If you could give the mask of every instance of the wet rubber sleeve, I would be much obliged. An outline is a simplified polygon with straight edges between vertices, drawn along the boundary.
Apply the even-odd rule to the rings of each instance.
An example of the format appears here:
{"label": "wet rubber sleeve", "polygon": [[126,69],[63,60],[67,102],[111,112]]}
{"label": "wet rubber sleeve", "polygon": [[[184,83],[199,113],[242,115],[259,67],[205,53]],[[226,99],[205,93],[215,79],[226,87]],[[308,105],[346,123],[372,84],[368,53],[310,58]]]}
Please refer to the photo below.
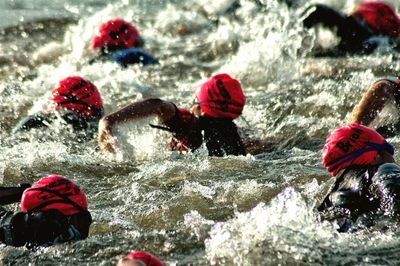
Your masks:
{"label": "wet rubber sleeve", "polygon": [[10,211],[5,211],[4,208],[1,212],[0,227],[0,232],[1,242],[7,245],[14,246],[21,246],[25,245],[27,239],[32,238],[29,236],[30,232],[25,226],[26,222],[27,214],[20,212],[14,214],[14,213]]}
{"label": "wet rubber sleeve", "polygon": [[369,187],[372,181],[372,176],[376,171],[376,167],[365,168],[361,167],[359,168],[347,168],[337,179],[335,185],[322,204],[318,209],[321,211],[330,207],[343,208],[348,209],[352,213],[352,217],[357,217],[360,213],[364,213],[373,210],[377,209],[378,205],[377,201],[372,198],[369,192]]}
{"label": "wet rubber sleeve", "polygon": [[337,11],[330,7],[326,5],[320,4],[315,4],[306,9],[305,13],[309,13],[307,17],[303,21],[303,25],[308,28],[313,27],[318,24],[322,24],[323,26],[331,28],[338,27],[343,28],[346,24],[346,15],[342,13]]}
{"label": "wet rubber sleeve", "polygon": [[20,122],[13,128],[12,133],[15,133],[21,131],[27,131],[33,128],[38,128],[47,127],[47,124],[52,120],[52,116],[49,114],[33,114],[35,115],[30,115],[20,120]]}
{"label": "wet rubber sleeve", "polygon": [[40,212],[32,214],[21,212],[14,213],[8,212],[4,213],[0,223],[0,236],[2,236],[2,242],[11,246],[22,246],[27,245],[32,248],[37,246],[53,244],[58,239],[64,235],[68,235],[69,224],[66,216],[55,210],[50,210],[52,211]]}
{"label": "wet rubber sleeve", "polygon": [[332,30],[336,30],[336,34],[341,40],[339,47],[340,50],[351,52],[371,52],[377,47],[377,43],[369,39],[374,35],[372,30],[364,23],[351,16],[349,16],[337,11],[330,7],[322,4],[317,4],[309,7],[304,13],[309,14],[303,21],[303,25],[308,28],[310,28],[320,24]]}
{"label": "wet rubber sleeve", "polygon": [[380,208],[380,212],[387,214],[394,215],[398,215],[400,212],[400,166],[396,164],[392,163],[387,163],[379,166],[377,173],[373,176],[372,181],[370,188],[370,192],[375,198],[379,199]]}
{"label": "wet rubber sleeve", "polygon": [[136,48],[131,48],[127,49],[124,49],[113,53],[109,55],[109,57],[112,61],[116,61],[117,62],[121,65],[125,67],[126,67],[131,64],[135,64],[139,63],[144,65],[155,64],[159,62],[153,57],[153,56],[146,52],[140,49]]}
{"label": "wet rubber sleeve", "polygon": [[[57,115],[54,113],[50,113],[46,114],[37,114],[28,116],[22,119],[12,131],[14,133],[21,131],[27,131],[34,128],[45,128],[56,119],[57,119]],[[66,112],[60,111],[59,113],[61,117],[67,124],[72,126],[74,130],[87,130],[90,126],[87,118],[79,115],[77,113],[70,111]],[[93,119],[94,123],[97,128],[97,120]]]}

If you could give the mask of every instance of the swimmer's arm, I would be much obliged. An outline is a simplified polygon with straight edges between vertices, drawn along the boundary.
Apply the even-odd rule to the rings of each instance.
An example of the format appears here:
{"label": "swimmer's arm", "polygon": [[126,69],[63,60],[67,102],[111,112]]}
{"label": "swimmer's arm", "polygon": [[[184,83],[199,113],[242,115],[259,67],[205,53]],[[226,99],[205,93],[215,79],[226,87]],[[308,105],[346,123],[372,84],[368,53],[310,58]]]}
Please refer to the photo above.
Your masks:
{"label": "swimmer's arm", "polygon": [[[363,96],[359,103],[354,107],[352,114],[352,122],[353,122],[368,126],[376,117],[378,114],[384,107],[388,100],[393,99],[399,98],[399,94],[400,94],[398,86],[386,80],[382,80],[373,84],[367,91]],[[400,103],[396,100],[396,104],[399,105]]]}
{"label": "swimmer's arm", "polygon": [[326,27],[331,28],[337,27],[340,28],[346,25],[346,16],[340,12],[326,5],[322,4],[316,4],[307,8],[303,14],[308,16],[303,20],[304,26],[308,28],[314,27],[315,25],[320,24]]}
{"label": "swimmer's arm", "polygon": [[176,112],[176,108],[174,104],[170,102],[167,102],[157,98],[152,98],[130,104],[102,118],[99,123],[99,130],[98,141],[102,150],[110,152],[114,152],[113,144],[114,144],[112,129],[117,125],[123,123],[153,116],[157,116],[161,123],[163,123],[173,118]]}
{"label": "swimmer's arm", "polygon": [[47,127],[51,120],[51,115],[47,114],[37,114],[33,115],[30,115],[20,120],[16,126],[12,129],[12,134],[22,131],[27,131],[33,128],[38,128]]}
{"label": "swimmer's arm", "polygon": [[112,127],[120,123],[121,123],[133,120],[140,119],[155,115],[159,118],[161,123],[169,120],[175,115],[176,109],[174,104],[170,102],[167,102],[157,98],[152,98],[130,104],[100,119]]}

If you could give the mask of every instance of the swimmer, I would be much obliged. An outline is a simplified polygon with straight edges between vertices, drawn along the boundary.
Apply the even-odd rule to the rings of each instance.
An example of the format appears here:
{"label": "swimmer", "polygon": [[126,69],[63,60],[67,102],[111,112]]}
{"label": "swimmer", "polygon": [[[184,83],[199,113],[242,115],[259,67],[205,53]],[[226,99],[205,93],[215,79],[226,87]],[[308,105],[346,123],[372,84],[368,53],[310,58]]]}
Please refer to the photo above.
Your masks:
{"label": "swimmer", "polygon": [[[21,211],[16,213],[9,211],[0,206],[0,241],[6,245],[15,246],[25,246],[31,249],[33,248],[52,245],[69,241],[80,240],[87,238],[92,220],[91,216],[88,210],[86,197],[84,192],[72,181],[60,175],[49,175],[42,178],[24,191],[20,200]],[[0,197],[2,196],[0,190]]]}
{"label": "swimmer", "polygon": [[319,24],[332,30],[336,30],[336,35],[340,38],[340,42],[337,48],[339,52],[352,53],[371,53],[379,44],[377,37],[386,37],[393,45],[400,34],[400,20],[393,7],[386,3],[375,1],[366,1],[357,5],[354,11],[348,15],[339,12],[328,6],[321,4],[316,4],[311,6],[306,10],[307,16],[303,21],[304,27],[311,28]]}
{"label": "swimmer", "polygon": [[106,116],[100,120],[98,140],[103,151],[110,152],[114,152],[114,148],[115,140],[113,136],[113,128],[119,124],[148,117],[156,116],[162,125],[150,125],[151,127],[168,131],[172,133],[171,149],[177,151],[182,152],[193,151],[199,148],[204,141],[210,156],[239,155],[246,155],[245,149],[240,136],[236,124],[232,121],[241,115],[246,99],[239,82],[231,77],[227,74],[219,74],[212,77],[198,88],[195,93],[195,99],[190,110],[179,108],[173,103],[157,99],[148,99],[133,103],[114,112]]}
{"label": "swimmer", "polygon": [[145,65],[156,64],[157,60],[153,56],[139,48],[138,47],[142,46],[144,42],[140,36],[138,30],[130,23],[117,17],[104,23],[100,26],[99,33],[92,40],[92,48],[98,52],[98,55],[89,62],[92,63],[99,60],[107,60],[119,63],[121,66],[126,67],[131,64],[135,64],[139,63]]}
{"label": "swimmer", "polygon": [[97,132],[98,121],[104,114],[103,103],[100,94],[95,85],[79,76],[71,76],[60,81],[57,87],[52,90],[52,96],[50,99],[50,105],[48,111],[27,116],[20,121],[17,126],[13,129],[13,133],[20,131],[26,131],[35,128],[45,128],[57,119],[61,119],[67,124],[71,126],[74,130],[79,131],[83,130],[93,134]]}
{"label": "swimmer", "polygon": [[384,217],[382,216],[394,217],[399,214],[400,208],[400,166],[394,163],[394,147],[385,140],[379,133],[372,129],[355,123],[353,123],[337,128],[329,134],[322,150],[322,163],[330,174],[335,177],[335,184],[319,208],[323,212],[322,216],[328,219],[332,218],[337,219],[339,227],[338,232],[348,232],[355,229],[355,225],[361,224],[366,226],[365,221],[371,224],[372,217]]}
{"label": "swimmer", "polygon": [[154,256],[146,252],[142,251],[133,251],[119,260],[116,265],[117,266],[163,266],[163,263],[158,259]]}

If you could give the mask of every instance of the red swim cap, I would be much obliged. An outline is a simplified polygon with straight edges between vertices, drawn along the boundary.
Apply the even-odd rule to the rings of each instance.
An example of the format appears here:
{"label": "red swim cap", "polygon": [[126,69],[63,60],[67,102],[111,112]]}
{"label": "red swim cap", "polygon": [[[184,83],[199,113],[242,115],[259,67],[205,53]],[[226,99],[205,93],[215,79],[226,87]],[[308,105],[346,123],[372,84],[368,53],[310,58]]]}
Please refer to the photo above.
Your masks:
{"label": "red swim cap", "polygon": [[365,21],[376,33],[396,38],[400,33],[400,20],[395,11],[393,7],[388,4],[383,2],[372,1],[370,2],[364,2],[359,4],[356,8],[355,12],[350,15],[360,20]]}
{"label": "red swim cap", "polygon": [[199,104],[203,112],[210,117],[219,118],[223,118],[223,117],[235,119],[241,115],[246,100],[240,84],[237,80],[232,78],[227,74],[219,74],[212,77],[198,88],[195,93]]}
{"label": "red swim cap", "polygon": [[33,184],[31,188],[26,189],[23,193],[21,201],[21,208],[23,212],[46,211],[46,210],[55,209],[68,216],[76,214],[87,210],[87,201],[84,193],[77,184],[62,176],[58,175],[49,175],[40,179],[40,180]]}
{"label": "red swim cap", "polygon": [[82,78],[78,76],[73,76],[64,79],[60,81],[58,87],[52,90],[52,98],[49,99],[56,104],[51,108],[56,109],[67,109],[72,110],[83,116],[101,116],[103,111],[103,103],[99,92],[96,87],[89,81]]}
{"label": "red swim cap", "polygon": [[337,128],[329,134],[325,142],[322,152],[323,157],[322,162],[325,167],[333,176],[337,175],[339,171],[353,165],[368,165],[374,160],[379,150],[385,150],[393,155],[394,150],[393,146],[386,142],[384,138],[379,133],[372,129],[365,126],[354,123]]}
{"label": "red swim cap", "polygon": [[147,266],[163,266],[163,263],[154,256],[146,252],[142,251],[134,251],[129,254],[126,257],[133,260],[140,260]]}
{"label": "red swim cap", "polygon": [[112,47],[122,49],[133,47],[140,43],[140,36],[138,30],[130,23],[120,18],[116,18],[101,24],[99,31],[99,35],[95,36],[92,40],[92,46],[94,49],[104,47]]}

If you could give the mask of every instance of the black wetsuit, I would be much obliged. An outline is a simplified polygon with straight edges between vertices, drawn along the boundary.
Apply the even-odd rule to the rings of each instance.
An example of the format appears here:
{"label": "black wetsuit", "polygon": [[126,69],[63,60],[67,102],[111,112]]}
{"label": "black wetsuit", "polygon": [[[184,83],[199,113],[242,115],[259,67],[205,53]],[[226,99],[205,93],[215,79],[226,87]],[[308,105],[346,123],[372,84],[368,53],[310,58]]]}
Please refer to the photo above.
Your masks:
{"label": "black wetsuit", "polygon": [[87,136],[93,137],[97,132],[98,127],[98,123],[103,114],[103,110],[99,110],[99,115],[95,116],[85,117],[80,115],[75,112],[71,111],[58,111],[50,113],[41,113],[28,116],[24,118],[13,128],[12,133],[15,133],[21,131],[27,131],[34,128],[46,128],[57,119],[61,118],[64,122],[72,127],[74,131],[84,131]]}
{"label": "black wetsuit", "polygon": [[308,28],[314,27],[315,25],[320,24],[328,28],[337,30],[336,32],[337,36],[341,39],[337,49],[343,52],[355,53],[359,52],[364,53],[371,53],[378,45],[377,41],[370,38],[377,35],[367,24],[360,21],[351,16],[346,15],[333,9],[328,6],[321,4],[317,4],[309,7],[305,12],[310,14],[303,20],[304,26]]}
{"label": "black wetsuit", "polygon": [[[69,217],[56,210],[51,210],[47,211],[30,213],[19,212],[15,213],[8,211],[2,207],[0,207],[0,242],[12,246],[25,246],[28,248],[34,248],[40,246],[47,246],[74,240],[78,240],[85,239],[88,235],[88,229],[82,232],[69,222]],[[86,223],[88,228],[92,220],[89,212],[88,211],[77,214],[82,223]]]}
{"label": "black wetsuit", "polygon": [[[191,150],[195,150],[200,147],[204,140],[210,156],[217,156],[221,157],[227,155],[245,155],[246,153],[236,125],[230,118],[215,118],[203,116],[197,117],[185,110],[176,108],[175,116],[168,121],[164,122],[167,128],[160,127],[173,133],[174,139],[183,143]],[[174,143],[172,147],[174,150]]]}
{"label": "black wetsuit", "polygon": [[343,173],[338,176],[332,190],[318,209],[323,212],[322,216],[329,220],[339,220],[340,227],[339,231],[345,232],[351,230],[351,224],[355,222],[363,215],[387,215],[392,217],[400,214],[400,166],[393,163],[386,163],[379,166],[361,166],[346,168]]}
{"label": "black wetsuit", "polygon": [[141,49],[137,48],[126,48],[122,49],[116,49],[118,50],[111,49],[111,51],[102,51],[97,55],[90,60],[89,64],[96,62],[104,62],[109,61],[116,62],[123,67],[127,67],[128,65],[137,64],[148,65],[157,64],[158,60],[156,59],[150,54]]}
{"label": "black wetsuit", "polygon": [[209,152],[210,156],[238,155],[245,155],[244,147],[241,139],[238,133],[237,125],[231,119],[225,118],[218,118],[220,119],[205,117],[199,117],[197,127],[194,129],[200,132],[204,131],[204,141]]}

